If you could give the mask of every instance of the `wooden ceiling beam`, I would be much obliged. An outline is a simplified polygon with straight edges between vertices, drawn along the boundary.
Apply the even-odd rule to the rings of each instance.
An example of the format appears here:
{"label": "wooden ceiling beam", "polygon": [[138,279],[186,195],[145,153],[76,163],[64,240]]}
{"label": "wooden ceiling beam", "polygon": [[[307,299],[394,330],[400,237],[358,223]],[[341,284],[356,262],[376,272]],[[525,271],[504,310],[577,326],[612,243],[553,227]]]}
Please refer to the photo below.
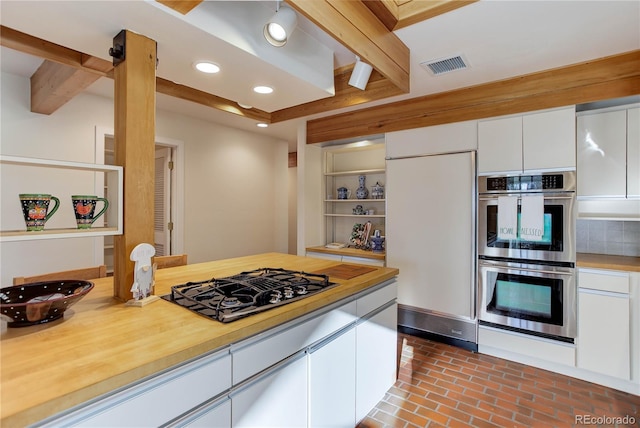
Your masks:
{"label": "wooden ceiling beam", "polygon": [[45,60],[30,78],[31,94],[31,112],[49,115],[57,110],[101,77],[99,74],[87,72],[81,69]]}
{"label": "wooden ceiling beam", "polygon": [[287,0],[289,4],[342,44],[368,63],[404,93],[408,93],[410,85],[409,73],[410,67],[410,59],[409,50],[396,35],[389,31],[381,21],[360,1],[322,0]]}
{"label": "wooden ceiling beam", "polygon": [[156,0],[157,2],[162,4],[184,15],[185,15],[201,3],[202,3],[202,0]]}
{"label": "wooden ceiling beam", "polygon": [[313,120],[307,122],[307,144],[335,141],[395,131],[455,122],[590,102],[606,99],[640,94],[640,50],[625,53],[558,68],[446,92],[411,99]]}
{"label": "wooden ceiling beam", "polygon": [[474,3],[479,0],[412,0],[398,5],[398,21],[393,30],[400,29],[434,17],[468,5]]}

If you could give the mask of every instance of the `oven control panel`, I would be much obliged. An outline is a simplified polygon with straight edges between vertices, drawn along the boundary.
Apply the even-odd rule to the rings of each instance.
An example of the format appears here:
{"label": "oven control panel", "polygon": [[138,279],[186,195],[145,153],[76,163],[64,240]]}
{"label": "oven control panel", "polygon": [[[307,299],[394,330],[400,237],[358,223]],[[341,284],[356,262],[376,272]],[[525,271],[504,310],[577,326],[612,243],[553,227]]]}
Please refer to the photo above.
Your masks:
{"label": "oven control panel", "polygon": [[519,192],[542,191],[571,191],[575,190],[575,184],[571,185],[570,182],[576,183],[570,178],[576,176],[566,172],[560,173],[552,173],[532,175],[494,176],[487,176],[479,177],[479,189],[480,193],[487,192]]}

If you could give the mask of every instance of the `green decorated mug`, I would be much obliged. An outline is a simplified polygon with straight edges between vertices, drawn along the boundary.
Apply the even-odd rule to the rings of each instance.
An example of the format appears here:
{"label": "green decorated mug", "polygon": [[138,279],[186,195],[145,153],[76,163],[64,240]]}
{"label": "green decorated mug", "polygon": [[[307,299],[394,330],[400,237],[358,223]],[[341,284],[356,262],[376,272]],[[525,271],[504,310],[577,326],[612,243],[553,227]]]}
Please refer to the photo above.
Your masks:
{"label": "green decorated mug", "polygon": [[[105,212],[109,205],[108,200],[94,195],[71,195],[72,201],[78,229],[89,229],[96,220]],[[96,204],[100,201],[104,203],[103,207],[96,215],[95,212]]]}
{"label": "green decorated mug", "polygon": [[[23,214],[26,225],[27,231],[42,231],[46,222],[57,210],[59,208],[60,202],[58,198],[49,194],[19,194],[20,201]],[[52,199],[55,204],[49,211],[49,206]]]}

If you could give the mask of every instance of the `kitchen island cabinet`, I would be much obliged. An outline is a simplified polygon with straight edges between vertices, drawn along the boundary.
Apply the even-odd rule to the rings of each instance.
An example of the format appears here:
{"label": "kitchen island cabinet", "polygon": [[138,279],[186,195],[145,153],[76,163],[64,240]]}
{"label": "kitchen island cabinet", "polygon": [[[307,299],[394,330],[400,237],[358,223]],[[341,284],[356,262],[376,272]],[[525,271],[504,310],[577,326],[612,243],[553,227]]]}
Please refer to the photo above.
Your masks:
{"label": "kitchen island cabinet", "polygon": [[[53,417],[69,416],[70,412],[82,412],[87,406],[125,394],[145,385],[162,385],[170,380],[163,375],[179,373],[187,365],[208,367],[204,358],[215,358],[211,361],[232,361],[234,345],[252,341],[299,324],[314,323],[341,307],[356,304],[370,294],[394,291],[397,269],[381,267],[349,280],[330,277],[340,285],[301,300],[225,324],[202,317],[163,299],[141,308],[126,306],[112,298],[112,278],[95,279],[95,289],[65,314],[64,319],[50,324],[9,330],[3,322],[1,355],[2,405],[2,426],[27,426],[44,420],[53,423]],[[336,266],[337,262],[273,253],[177,267],[157,271],[156,294],[163,295],[169,293],[171,285],[231,275],[243,271],[269,266],[309,272],[316,272]],[[215,392],[227,385],[224,380],[212,380],[206,399],[185,413],[162,416],[175,418],[164,422],[181,425],[180,421],[188,421],[196,426],[214,414],[226,414],[235,392],[239,392],[245,381],[238,379],[239,383],[219,394]],[[303,344],[292,354],[305,353],[302,359],[306,365],[308,347]],[[191,387],[181,387],[179,394],[190,396]],[[250,373],[251,380],[257,380],[258,373]],[[126,417],[114,425],[129,423]],[[82,375],[78,377],[78,367],[82,368]],[[395,343],[391,353],[396,353]]]}

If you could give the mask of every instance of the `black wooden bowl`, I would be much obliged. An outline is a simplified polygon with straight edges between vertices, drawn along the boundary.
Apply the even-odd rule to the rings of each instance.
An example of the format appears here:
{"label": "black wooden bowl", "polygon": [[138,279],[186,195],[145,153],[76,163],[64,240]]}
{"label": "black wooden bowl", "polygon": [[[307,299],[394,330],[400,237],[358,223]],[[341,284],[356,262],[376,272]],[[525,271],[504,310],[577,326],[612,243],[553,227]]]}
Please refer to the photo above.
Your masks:
{"label": "black wooden bowl", "polygon": [[92,290],[94,286],[93,282],[78,280],[59,280],[57,281],[46,281],[8,287],[0,289],[0,317],[7,321],[7,327],[21,327],[50,322],[63,317],[65,311]]}

